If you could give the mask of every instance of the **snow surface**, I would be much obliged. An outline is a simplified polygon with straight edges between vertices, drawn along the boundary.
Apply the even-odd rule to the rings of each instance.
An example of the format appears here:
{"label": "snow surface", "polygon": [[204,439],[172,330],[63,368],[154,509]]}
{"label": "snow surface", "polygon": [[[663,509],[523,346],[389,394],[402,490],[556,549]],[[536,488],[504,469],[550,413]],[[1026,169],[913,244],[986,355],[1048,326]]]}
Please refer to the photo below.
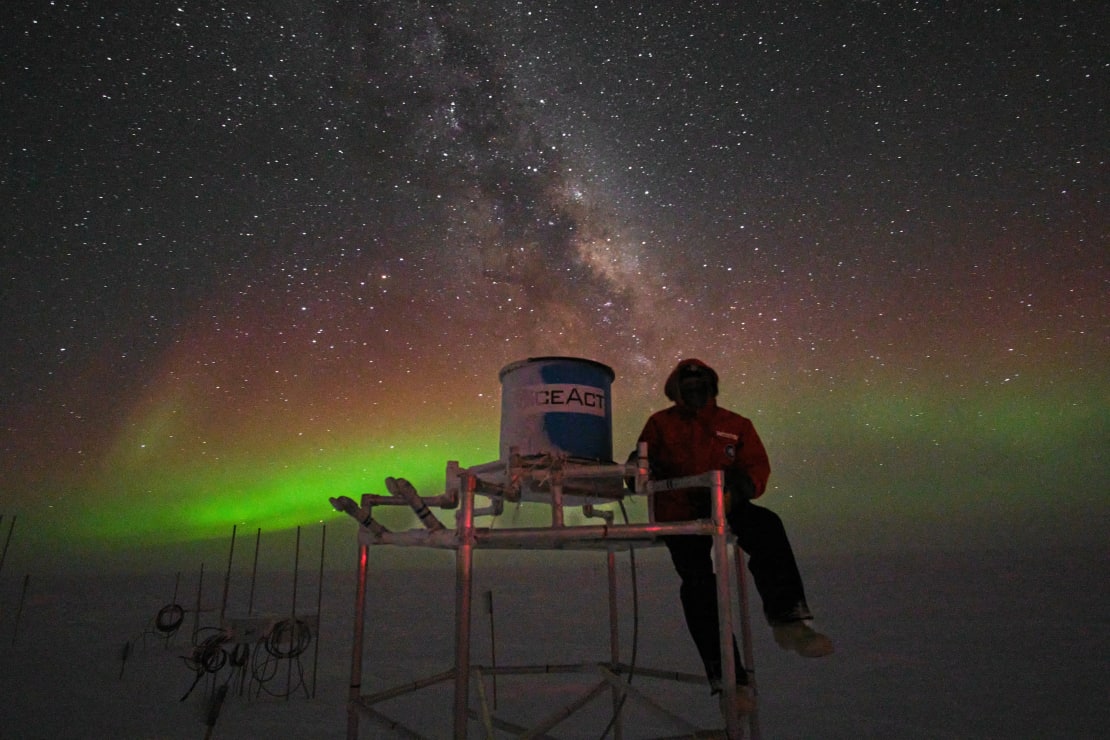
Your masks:
{"label": "snow surface", "polygon": [[[800,561],[819,626],[836,639],[837,653],[823,660],[806,660],[778,650],[761,620],[755,621],[755,668],[760,691],[759,724],[764,738],[1102,738],[1110,724],[1110,614],[1106,588],[1110,559],[1104,549],[1058,552],[966,552],[845,555]],[[353,530],[350,567],[330,561],[324,573],[319,634],[297,664],[283,659],[264,683],[248,680],[241,691],[233,668],[207,673],[182,702],[197,675],[186,663],[194,622],[209,636],[222,601],[224,573],[208,569],[201,590],[202,613],[196,613],[198,563],[178,563],[161,573],[29,576],[6,570],[0,577],[0,738],[204,738],[297,738],[344,738],[356,570]],[[478,552],[475,560],[473,662],[490,663],[490,621],[484,594],[491,591],[498,665],[604,661],[609,656],[605,559],[602,554]],[[375,691],[446,671],[454,658],[454,554],[433,553],[413,566],[374,547],[371,557],[363,690]],[[677,604],[677,582],[662,549],[637,552],[638,665],[697,673],[698,665]],[[596,678],[575,674],[559,677],[499,677],[499,707],[536,712],[535,721],[578,696]],[[430,738],[449,738],[453,684],[443,683],[380,707]],[[704,728],[722,725],[706,688],[634,678],[635,685]],[[272,570],[258,573],[252,613],[284,618],[292,613],[292,577]],[[554,737],[599,738],[612,710],[607,697],[552,732]],[[618,555],[622,659],[631,660],[633,621],[629,557]],[[156,614],[173,600],[175,584],[186,616],[180,630],[166,641],[155,628]],[[227,615],[245,615],[249,601],[250,573],[237,568],[229,581]],[[302,570],[298,577],[297,614],[316,612],[320,575]],[[656,718],[629,716],[625,738],[678,734]],[[211,729],[205,723],[215,685],[231,680],[229,693]],[[396,738],[394,732],[363,719],[360,738]],[[473,722],[469,737],[483,737],[481,724]],[[295,691],[286,691],[291,666]]]}

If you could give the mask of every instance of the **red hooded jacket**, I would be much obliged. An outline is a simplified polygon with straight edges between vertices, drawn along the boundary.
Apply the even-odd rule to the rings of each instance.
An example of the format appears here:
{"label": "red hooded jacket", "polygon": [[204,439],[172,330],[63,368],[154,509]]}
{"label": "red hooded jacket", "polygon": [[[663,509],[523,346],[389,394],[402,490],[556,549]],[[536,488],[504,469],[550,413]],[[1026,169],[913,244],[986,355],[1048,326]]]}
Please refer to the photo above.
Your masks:
{"label": "red hooded jacket", "polygon": [[[738,469],[747,474],[754,486],[753,499],[764,494],[770,473],[770,466],[766,451],[751,420],[716,405],[717,373],[705,363],[695,358],[681,361],[666,379],[665,392],[675,405],[652,414],[638,439],[648,444],[648,453],[653,479],[664,479],[704,473],[713,470]],[[657,521],[683,521],[710,516],[708,489],[697,488],[657,492],[654,498],[654,513]],[[706,368],[712,376],[713,388],[709,402],[699,410],[684,405],[679,390],[679,369],[691,363]]]}

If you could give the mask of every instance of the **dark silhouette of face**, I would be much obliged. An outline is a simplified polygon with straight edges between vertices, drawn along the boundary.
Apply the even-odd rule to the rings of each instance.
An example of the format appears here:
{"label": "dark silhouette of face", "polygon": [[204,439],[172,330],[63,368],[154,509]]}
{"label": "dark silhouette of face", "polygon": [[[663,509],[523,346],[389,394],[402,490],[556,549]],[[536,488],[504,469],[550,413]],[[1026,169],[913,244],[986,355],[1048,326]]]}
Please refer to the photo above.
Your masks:
{"label": "dark silhouette of face", "polygon": [[685,370],[680,377],[679,390],[683,405],[695,410],[703,408],[708,402],[711,396],[712,384],[708,371],[701,369]]}

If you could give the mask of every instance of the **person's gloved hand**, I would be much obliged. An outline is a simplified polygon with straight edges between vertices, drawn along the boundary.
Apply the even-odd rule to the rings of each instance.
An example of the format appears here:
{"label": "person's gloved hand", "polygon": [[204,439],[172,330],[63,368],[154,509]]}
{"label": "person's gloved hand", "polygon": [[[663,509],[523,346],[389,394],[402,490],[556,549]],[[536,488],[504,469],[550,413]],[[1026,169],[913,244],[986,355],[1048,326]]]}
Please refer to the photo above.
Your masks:
{"label": "person's gloved hand", "polygon": [[[636,481],[635,477],[625,477],[624,482],[625,486],[629,492],[635,493]],[[632,464],[637,462],[638,458],[638,450],[634,449],[628,456],[626,460],[626,464]]]}
{"label": "person's gloved hand", "polygon": [[750,500],[756,497],[756,491],[755,486],[751,479],[744,471],[736,469],[727,469],[724,473],[725,480],[724,482],[726,491],[733,497],[738,500]]}

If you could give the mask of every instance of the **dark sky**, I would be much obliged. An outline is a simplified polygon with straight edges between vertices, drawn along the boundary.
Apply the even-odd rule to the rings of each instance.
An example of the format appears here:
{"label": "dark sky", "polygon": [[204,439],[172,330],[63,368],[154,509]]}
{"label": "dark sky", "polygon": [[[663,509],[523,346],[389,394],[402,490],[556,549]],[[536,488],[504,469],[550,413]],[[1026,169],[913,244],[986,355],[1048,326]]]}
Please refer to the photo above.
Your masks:
{"label": "dark sky", "polygon": [[237,523],[279,528],[330,518],[327,496],[380,490],[385,475],[404,475],[434,493],[448,458],[470,465],[497,459],[500,367],[531,355],[574,355],[614,367],[614,448],[630,449],[647,413],[666,404],[661,383],[677,359],[700,356],[722,374],[721,402],[756,421],[775,469],[767,499],[804,536],[846,549],[1100,537],[1108,523],[1110,412],[1107,5],[1100,2],[947,3],[397,2],[78,3],[16,3],[2,23],[3,212],[0,514],[20,517],[24,546],[168,541],[221,534]]}

